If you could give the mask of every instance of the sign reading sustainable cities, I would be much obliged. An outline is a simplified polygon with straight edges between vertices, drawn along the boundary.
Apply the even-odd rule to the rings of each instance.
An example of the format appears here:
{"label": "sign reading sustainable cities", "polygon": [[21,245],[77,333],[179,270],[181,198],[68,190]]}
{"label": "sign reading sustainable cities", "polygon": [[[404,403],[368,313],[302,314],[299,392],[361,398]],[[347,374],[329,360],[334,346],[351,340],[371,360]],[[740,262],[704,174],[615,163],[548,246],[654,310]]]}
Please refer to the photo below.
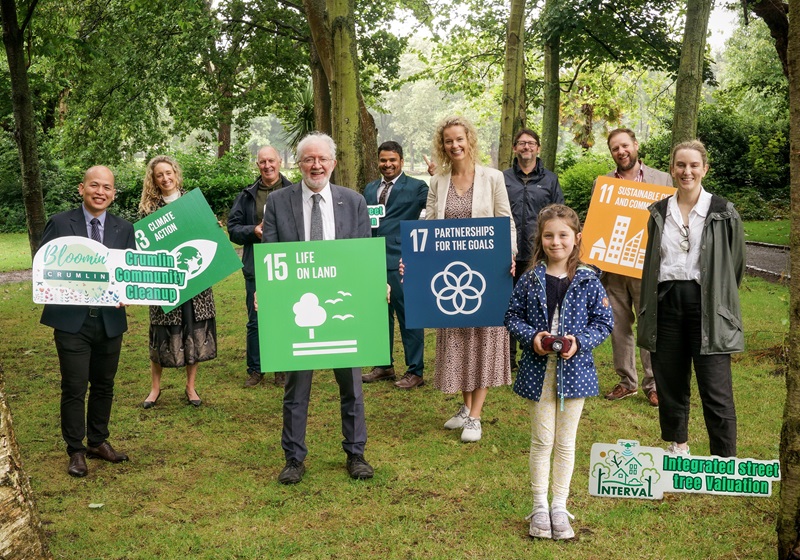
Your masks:
{"label": "sign reading sustainable cities", "polygon": [[166,313],[241,268],[242,264],[223,229],[219,225],[200,189],[193,189],[176,200],[134,224],[137,247],[141,250],[155,252],[167,252],[175,258],[177,269],[185,271],[185,285],[181,287],[179,297],[175,303],[163,306]]}
{"label": "sign reading sustainable cities", "polygon": [[646,225],[650,214],[647,209],[649,205],[675,193],[676,188],[655,185],[600,175],[597,179],[584,225],[582,237],[582,259],[586,262],[594,265],[605,271],[616,273],[636,278],[641,278],[647,239]]}
{"label": "sign reading sustainable cities", "polygon": [[449,220],[422,220],[401,222],[401,246],[403,262],[405,266],[403,284],[405,299],[406,325],[411,328],[471,327],[502,326],[512,289],[510,221],[507,217]]}
{"label": "sign reading sustainable cities", "polygon": [[625,498],[662,499],[665,492],[686,492],[736,496],[767,497],[771,495],[773,482],[781,480],[779,460],[766,461],[750,459],[673,455],[660,448],[650,447],[640,447],[638,441],[620,440],[615,444],[594,443],[591,450],[589,486],[590,494],[594,496]]}
{"label": "sign reading sustainable cities", "polygon": [[150,304],[171,306],[180,300],[180,293],[187,282],[188,272],[181,268],[179,261],[174,255],[167,252],[147,252],[131,250],[111,249],[89,238],[77,236],[68,236],[55,239],[43,245],[36,254],[33,261],[33,299],[34,303],[72,305],[115,306],[119,303],[132,304]]}
{"label": "sign reading sustainable cities", "polygon": [[386,297],[387,287],[384,239],[369,238],[283,243],[264,243],[253,246],[258,304],[259,337],[262,371],[290,371],[352,367],[389,362],[389,340]]}

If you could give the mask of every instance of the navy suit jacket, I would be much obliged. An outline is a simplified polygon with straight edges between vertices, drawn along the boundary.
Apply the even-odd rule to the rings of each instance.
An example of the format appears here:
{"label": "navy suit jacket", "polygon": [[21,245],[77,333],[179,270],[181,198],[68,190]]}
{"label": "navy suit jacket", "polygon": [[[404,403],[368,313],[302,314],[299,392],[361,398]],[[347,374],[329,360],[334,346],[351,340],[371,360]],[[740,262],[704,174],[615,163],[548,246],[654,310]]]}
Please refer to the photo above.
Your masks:
{"label": "navy suit jacket", "polygon": [[[271,192],[268,197],[265,208],[262,235],[262,242],[287,242],[306,241],[304,225],[302,192],[301,183],[295,183],[290,186]],[[358,193],[348,188],[331,184],[335,225],[335,239],[362,238],[371,236],[370,220],[364,197]]]}
{"label": "navy suit jacket", "polygon": [[[389,194],[386,204],[386,215],[380,219],[379,227],[372,229],[372,236],[377,237],[384,237],[386,244],[387,270],[398,270],[401,253],[401,243],[400,222],[404,220],[418,220],[421,210],[425,208],[428,194],[428,185],[423,181],[410,177],[403,173],[396,181]],[[378,205],[378,191],[382,180],[377,180],[369,183],[365,188],[363,195],[368,205]]]}
{"label": "navy suit jacket", "polygon": [[[40,322],[47,326],[73,334],[79,332],[89,313],[89,306],[62,305],[46,304]],[[51,217],[44,229],[41,245],[59,237],[70,236],[88,237],[85,219],[82,207],[76,209],[59,213]],[[134,231],[131,223],[107,212],[104,227],[103,244],[107,247],[117,249],[136,249]],[[102,314],[106,335],[111,338],[121,335],[128,329],[125,308],[103,307]]]}

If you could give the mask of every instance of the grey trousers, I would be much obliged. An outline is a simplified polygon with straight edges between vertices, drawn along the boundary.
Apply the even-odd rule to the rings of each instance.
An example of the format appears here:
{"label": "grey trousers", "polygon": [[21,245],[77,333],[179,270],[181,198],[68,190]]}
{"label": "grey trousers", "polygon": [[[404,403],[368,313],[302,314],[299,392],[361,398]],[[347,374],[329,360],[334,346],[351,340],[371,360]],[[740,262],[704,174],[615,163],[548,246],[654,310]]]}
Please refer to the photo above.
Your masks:
{"label": "grey trousers", "polygon": [[[311,391],[313,371],[306,371],[287,372],[283,404],[283,428],[281,442],[287,461],[293,459],[303,462],[308,452],[305,442],[309,400]],[[343,442],[342,447],[346,453],[363,455],[367,438],[361,376],[361,368],[341,368],[333,370],[339,388]]]}
{"label": "grey trousers", "polygon": [[[639,311],[640,300],[641,280],[618,274],[605,272],[601,278],[601,282],[607,292],[614,316],[614,324],[611,337],[614,367],[620,378],[620,385],[630,390],[637,390],[638,382],[636,363],[636,343],[634,329],[635,318]],[[641,385],[645,395],[656,388],[651,362],[650,353],[645,350],[640,350],[640,356],[644,372],[644,378]]]}

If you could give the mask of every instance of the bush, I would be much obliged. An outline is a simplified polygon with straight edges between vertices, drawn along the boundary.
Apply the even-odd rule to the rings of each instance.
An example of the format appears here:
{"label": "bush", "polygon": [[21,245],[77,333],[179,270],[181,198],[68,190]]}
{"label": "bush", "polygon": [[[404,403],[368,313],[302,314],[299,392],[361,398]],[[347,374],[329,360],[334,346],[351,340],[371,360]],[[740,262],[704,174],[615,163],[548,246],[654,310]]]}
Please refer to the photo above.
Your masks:
{"label": "bush", "polygon": [[585,218],[591,198],[593,184],[597,177],[605,174],[614,169],[615,165],[610,155],[589,153],[583,156],[566,171],[559,174],[559,179],[565,198],[565,203],[577,212],[582,222]]}

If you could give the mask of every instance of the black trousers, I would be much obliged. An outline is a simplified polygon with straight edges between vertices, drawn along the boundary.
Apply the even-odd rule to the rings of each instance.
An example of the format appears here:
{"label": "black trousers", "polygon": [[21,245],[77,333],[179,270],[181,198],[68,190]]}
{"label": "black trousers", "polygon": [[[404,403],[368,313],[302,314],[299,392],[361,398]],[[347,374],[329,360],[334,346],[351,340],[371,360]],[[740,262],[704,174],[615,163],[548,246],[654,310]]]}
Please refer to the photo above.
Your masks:
{"label": "black trousers", "polygon": [[[89,446],[95,447],[106,441],[109,435],[108,425],[112,406],[114,381],[118,365],[123,335],[112,338],[106,336],[102,317],[87,317],[79,332],[74,334],[54,329],[54,338],[59,358],[61,374],[61,430],[69,454],[87,449],[82,442],[85,436]],[[88,408],[84,402],[89,385]]]}
{"label": "black trousers", "polygon": [[[281,440],[286,460],[293,459],[303,462],[308,452],[305,441],[309,402],[312,384],[313,371],[304,371],[286,372],[286,381],[283,404],[283,428]],[[361,368],[336,368],[334,373],[340,392],[340,409],[343,439],[342,446],[346,453],[363,455],[367,438],[361,375]]]}
{"label": "black trousers", "polygon": [[701,288],[695,281],[680,281],[659,284],[658,326],[656,352],[651,353],[654,376],[658,387],[660,424],[663,441],[688,442],[688,425],[690,408],[691,370],[693,363],[709,438],[710,454],[722,457],[736,457],[737,424],[733,396],[730,354],[701,355]]}

